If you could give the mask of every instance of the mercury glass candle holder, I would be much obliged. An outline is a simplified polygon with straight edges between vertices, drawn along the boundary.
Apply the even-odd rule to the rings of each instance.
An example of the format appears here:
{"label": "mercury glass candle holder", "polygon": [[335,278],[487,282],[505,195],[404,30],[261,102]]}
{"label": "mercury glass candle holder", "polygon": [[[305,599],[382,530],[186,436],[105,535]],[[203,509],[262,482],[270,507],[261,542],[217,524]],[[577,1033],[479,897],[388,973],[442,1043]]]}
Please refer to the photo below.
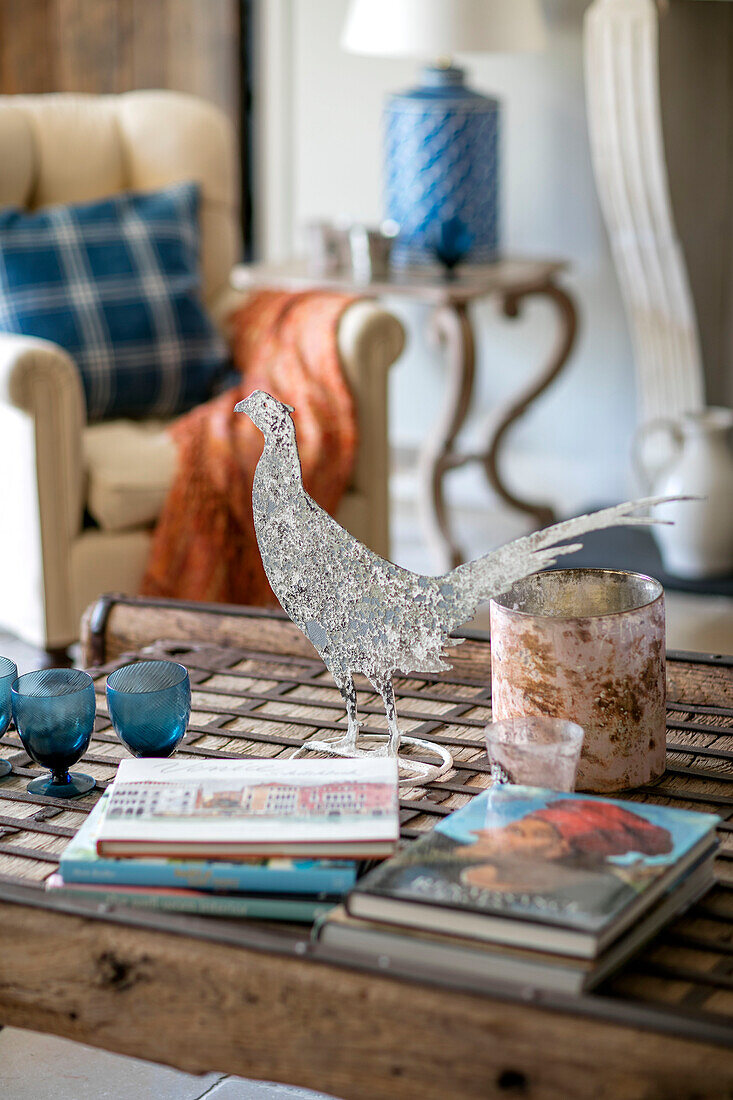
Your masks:
{"label": "mercury glass candle holder", "polygon": [[59,798],[77,797],[93,789],[95,781],[91,776],[80,773],[70,773],[69,768],[87,751],[93,730],[96,710],[93,679],[86,673],[77,669],[53,668],[26,673],[15,680],[11,689],[13,715],[22,744],[31,758],[37,763],[50,768],[52,774],[30,781],[27,791]]}
{"label": "mercury glass candle holder", "polygon": [[[14,662],[8,658],[0,656],[0,736],[4,735],[9,725],[12,715],[11,686],[17,678],[17,668]],[[12,765],[8,760],[0,759],[0,777],[8,775],[12,770]]]}
{"label": "mercury glass candle holder", "polygon": [[537,716],[500,721],[489,724],[486,729],[486,742],[491,768],[492,781],[496,784],[508,783],[547,788],[558,791],[573,791],[584,737],[584,730],[575,723],[567,720]]}
{"label": "mercury glass candle holder", "polygon": [[586,731],[576,782],[577,789],[605,793],[648,784],[664,773],[666,754],[665,674],[665,620],[663,587],[657,580],[635,573],[597,569],[562,569],[535,574],[519,582],[490,605],[492,660],[492,713],[496,721],[538,715],[574,720]]}
{"label": "mercury glass candle holder", "polygon": [[190,714],[191,694],[189,674],[184,666],[176,662],[161,660],[147,660],[130,664],[117,669],[108,677],[106,688],[109,713],[114,728],[123,743],[135,757],[168,757],[176,750],[185,734]]}

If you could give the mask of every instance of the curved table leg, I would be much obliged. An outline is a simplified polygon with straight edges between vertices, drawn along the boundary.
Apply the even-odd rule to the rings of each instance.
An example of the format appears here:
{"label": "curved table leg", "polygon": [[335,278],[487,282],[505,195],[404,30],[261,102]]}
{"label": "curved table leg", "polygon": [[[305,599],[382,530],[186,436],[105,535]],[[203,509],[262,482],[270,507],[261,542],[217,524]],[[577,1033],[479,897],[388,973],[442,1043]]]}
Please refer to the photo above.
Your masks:
{"label": "curved table leg", "polygon": [[465,302],[442,305],[434,316],[434,329],[447,353],[448,377],[448,390],[440,419],[421,449],[419,464],[421,519],[430,547],[440,564],[441,570],[451,570],[464,559],[453,539],[448,520],[443,489],[444,474],[456,464],[451,458],[455,440],[465,419],[471,403],[475,368],[475,353],[473,333]]}
{"label": "curved table leg", "polygon": [[434,316],[434,328],[447,353],[448,390],[440,419],[421,450],[419,467],[421,516],[427,539],[441,570],[449,570],[464,560],[451,532],[445,501],[443,483],[446,472],[472,461],[481,462],[490,483],[500,498],[513,507],[531,515],[541,527],[553,522],[555,515],[550,506],[525,500],[512,493],[502,481],[499,470],[500,449],[509,428],[548,387],[564,367],[574,343],[577,327],[577,315],[572,298],[552,281],[541,285],[504,293],[502,303],[504,314],[509,318],[517,317],[522,300],[533,295],[549,297],[559,313],[560,329],[555,348],[539,377],[503,410],[491,431],[485,448],[477,453],[458,455],[454,450],[454,443],[468,413],[472,399],[475,370],[475,349],[473,332],[465,301],[442,305]]}
{"label": "curved table leg", "polygon": [[506,487],[501,478],[499,470],[499,455],[501,446],[509,428],[549,386],[564,367],[574,343],[577,330],[577,314],[573,301],[566,292],[553,282],[549,282],[542,286],[505,294],[502,302],[504,315],[513,319],[518,315],[520,302],[525,298],[533,296],[544,296],[550,298],[558,311],[560,326],[557,341],[547,364],[537,379],[505,408],[492,431],[482,458],[487,478],[495,491],[506,503],[533,516],[540,526],[546,526],[555,520],[555,513],[551,507],[519,498]]}

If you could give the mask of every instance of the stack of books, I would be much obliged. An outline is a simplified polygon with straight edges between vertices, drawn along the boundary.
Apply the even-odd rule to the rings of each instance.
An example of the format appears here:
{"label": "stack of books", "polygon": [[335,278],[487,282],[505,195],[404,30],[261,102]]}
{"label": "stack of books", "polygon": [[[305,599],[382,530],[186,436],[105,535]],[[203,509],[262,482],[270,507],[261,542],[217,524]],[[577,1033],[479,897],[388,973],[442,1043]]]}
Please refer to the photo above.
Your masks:
{"label": "stack of books", "polygon": [[388,759],[330,760],[146,760],[122,760],[116,778],[61,856],[59,872],[48,879],[47,888],[65,896],[112,904],[209,915],[311,922],[333,908],[356,881],[359,861],[391,854],[399,836],[396,762]]}
{"label": "stack of books", "polygon": [[507,785],[488,790],[442,821],[437,828],[363,877],[350,892],[345,902],[318,922],[315,933],[323,944],[383,966],[393,963],[419,977],[431,974],[523,984],[565,993],[580,993],[600,983],[642,947],[661,928],[706,892],[712,884],[718,817],[671,808]]}

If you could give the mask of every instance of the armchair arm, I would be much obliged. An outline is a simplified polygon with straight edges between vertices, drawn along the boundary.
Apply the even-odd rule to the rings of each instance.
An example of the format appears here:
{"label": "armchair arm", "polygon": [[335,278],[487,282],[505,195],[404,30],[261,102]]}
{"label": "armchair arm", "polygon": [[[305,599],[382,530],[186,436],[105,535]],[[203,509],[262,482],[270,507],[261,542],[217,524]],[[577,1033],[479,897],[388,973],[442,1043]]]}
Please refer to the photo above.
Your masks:
{"label": "armchair arm", "polygon": [[388,369],[401,353],[405,342],[404,327],[395,316],[371,300],[361,299],[352,304],[342,315],[338,335],[339,350],[344,371],[355,397],[359,437],[359,444],[352,479],[353,490],[364,501],[363,520],[357,511],[352,517],[340,516],[350,531],[382,556],[389,556],[389,508]]}
{"label": "armchair arm", "polygon": [[2,619],[21,634],[48,647],[66,645],[76,636],[70,578],[70,543],[81,526],[83,498],[82,430],[86,420],[83,393],[78,371],[67,352],[51,342],[23,336],[0,334],[0,438],[3,451],[3,495],[9,527],[2,542]]}
{"label": "armchair arm", "polygon": [[[362,376],[364,371],[385,371],[402,352],[405,342],[405,334],[401,322],[393,315],[370,299],[363,298],[354,302],[344,313],[340,323],[338,335],[339,349],[345,373],[356,395],[360,394],[363,381]],[[255,288],[239,289],[235,287],[227,287],[211,306],[212,318],[225,336],[229,338],[228,319],[232,312],[250,296]]]}

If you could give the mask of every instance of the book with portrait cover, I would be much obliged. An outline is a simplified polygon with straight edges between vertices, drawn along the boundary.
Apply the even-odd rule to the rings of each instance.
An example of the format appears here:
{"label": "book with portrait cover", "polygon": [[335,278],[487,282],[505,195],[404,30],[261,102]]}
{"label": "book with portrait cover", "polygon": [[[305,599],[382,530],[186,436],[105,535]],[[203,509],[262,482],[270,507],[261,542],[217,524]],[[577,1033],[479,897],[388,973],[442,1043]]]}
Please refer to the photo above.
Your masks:
{"label": "book with portrait cover", "polygon": [[347,896],[347,910],[352,917],[584,957],[595,957],[691,871],[714,856],[717,816],[661,806],[502,784],[475,797],[464,807],[444,819],[435,829],[365,876]]}
{"label": "book with portrait cover", "polygon": [[412,976],[468,979],[472,983],[511,982],[568,993],[580,993],[594,988],[621,967],[668,923],[682,914],[711,888],[714,882],[712,863],[708,860],[684,877],[678,888],[668,892],[604,951],[594,958],[572,956],[458,936],[425,931],[353,918],[339,904],[317,919],[313,937],[326,948],[346,953],[393,972],[400,967]]}
{"label": "book with portrait cover", "polygon": [[97,838],[97,852],[100,856],[223,859],[258,857],[307,857],[364,858],[387,855],[395,849],[399,834],[396,761],[387,757],[350,759],[126,759],[120,762]]}

